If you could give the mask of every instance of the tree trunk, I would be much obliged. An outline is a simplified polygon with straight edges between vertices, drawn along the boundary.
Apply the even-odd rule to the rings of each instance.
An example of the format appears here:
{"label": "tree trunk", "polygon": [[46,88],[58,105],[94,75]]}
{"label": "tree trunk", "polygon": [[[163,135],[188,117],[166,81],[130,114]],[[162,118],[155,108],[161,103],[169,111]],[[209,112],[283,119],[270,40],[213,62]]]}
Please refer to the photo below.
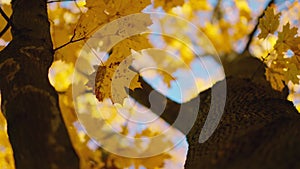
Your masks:
{"label": "tree trunk", "polygon": [[[266,80],[264,74],[264,66],[262,62],[250,56],[246,57],[242,56],[240,60],[235,61],[229,65],[225,66],[227,89],[226,103],[223,116],[217,128],[211,136],[209,130],[205,130],[203,127],[205,123],[212,124],[214,119],[206,119],[211,105],[211,88],[199,94],[200,101],[200,105],[197,119],[193,127],[187,135],[187,139],[189,146],[187,158],[185,165],[185,169],[238,169],[242,168],[257,169],[284,169],[289,168],[293,169],[300,168],[300,162],[297,157],[300,153],[299,141],[300,143],[300,116],[291,102],[286,100],[287,92],[280,92],[274,91]],[[143,97],[139,97],[143,94],[149,95],[153,90],[148,84],[141,79],[143,88],[134,90],[130,93],[135,99],[144,105],[151,108],[153,112],[159,114],[153,105],[160,107],[164,100],[162,95],[157,93],[156,96],[155,103],[151,103]],[[181,105],[167,99],[167,106],[161,117],[171,125],[176,120],[180,106],[190,103],[188,102]],[[209,139],[203,143],[199,143],[200,134]],[[214,84],[213,88],[216,89],[225,81]],[[212,112],[222,111],[222,108],[215,107]],[[184,126],[176,125],[177,129],[184,131]]]}
{"label": "tree trunk", "polygon": [[[12,29],[13,40],[0,54],[0,85],[2,97],[2,109],[7,119],[9,137],[13,148],[16,168],[29,169],[74,169],[79,168],[79,161],[73,149],[60,113],[57,94],[48,81],[48,71],[53,59],[53,52],[45,0],[13,0]],[[206,120],[211,103],[211,90],[204,91],[197,97],[201,100],[196,123],[187,135],[189,147],[185,168],[190,169],[205,168],[256,168],[260,169],[271,168],[300,168],[300,163],[297,157],[300,152],[298,144],[300,140],[300,117],[292,103],[286,100],[286,95],[273,90],[263,76],[263,66],[258,66],[258,62],[252,59],[246,59],[231,66],[226,72],[228,76],[227,81],[227,94],[225,111],[216,130],[210,138],[204,143],[199,143],[200,134],[210,134],[202,128]],[[151,108],[154,112],[159,113],[156,109],[163,101],[163,96],[158,93],[152,108],[150,102],[141,97],[153,91],[150,86],[143,82],[143,89],[137,89],[130,94],[144,105]],[[181,105],[167,99],[167,106],[161,117],[171,124],[176,120],[180,106],[188,105],[189,101]],[[185,126],[178,124],[177,128],[182,131]],[[258,73],[252,76],[258,68]],[[213,86],[217,88],[220,83]]]}
{"label": "tree trunk", "polygon": [[9,44],[0,54],[0,83],[2,99],[2,110],[7,120],[9,138],[14,152],[15,164],[17,169],[75,169],[79,168],[79,160],[72,146],[65,126],[62,118],[58,103],[58,96],[48,79],[48,70],[53,60],[53,48],[50,33],[50,25],[48,21],[47,8],[46,0],[12,0],[13,13],[11,19],[13,40]]}

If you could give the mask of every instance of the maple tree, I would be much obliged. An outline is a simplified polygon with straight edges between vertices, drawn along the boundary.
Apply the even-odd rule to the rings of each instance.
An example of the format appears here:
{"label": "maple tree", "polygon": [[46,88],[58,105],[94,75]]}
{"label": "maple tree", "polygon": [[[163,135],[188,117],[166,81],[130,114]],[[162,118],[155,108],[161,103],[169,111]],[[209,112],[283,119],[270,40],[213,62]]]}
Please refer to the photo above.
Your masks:
{"label": "maple tree", "polygon": [[[31,1],[13,0],[1,5],[0,31],[0,67],[1,107],[4,116],[0,116],[0,168],[60,168],[69,169],[84,168],[164,168],[240,168],[246,166],[252,168],[273,168],[300,167],[295,157],[300,151],[296,146],[300,139],[299,128],[299,116],[295,108],[287,99],[288,87],[290,92],[289,98],[297,100],[300,72],[300,39],[298,26],[300,4],[298,1],[287,3],[283,9],[272,1],[264,2],[260,10],[254,12],[253,4],[245,0],[219,1],[215,4],[208,0],[199,1],[195,0],[109,0]],[[172,89],[183,76],[193,79],[193,65],[198,68],[207,66],[201,62],[214,63],[209,69],[216,69],[216,72],[207,70],[207,79],[200,76],[195,77],[194,86],[186,82],[183,96],[177,101],[172,100]],[[139,109],[162,117],[150,126],[134,125],[126,117],[130,119],[136,117]],[[186,120],[195,111],[199,114],[193,117],[195,124],[187,131],[187,124],[176,123],[177,118],[183,118],[179,111],[185,107]],[[178,131],[186,135],[189,146],[186,161],[180,150],[172,149],[183,137]],[[223,90],[224,84],[227,89],[226,99],[221,94],[219,100],[213,97],[214,90]],[[224,109],[224,116],[207,112],[216,105],[214,112]],[[142,72],[145,66],[158,68]],[[163,12],[169,15],[150,14],[151,12]],[[200,101],[199,109],[191,107]],[[164,131],[172,125],[169,135]],[[121,136],[112,135],[111,128]],[[134,139],[130,142],[122,139],[123,137]],[[150,119],[156,118],[149,115],[142,115]],[[216,122],[220,122],[218,126],[209,125]],[[175,20],[172,16],[185,18]],[[158,21],[160,29],[154,26]],[[211,128],[217,129],[213,134]],[[152,31],[161,35],[151,34]]]}

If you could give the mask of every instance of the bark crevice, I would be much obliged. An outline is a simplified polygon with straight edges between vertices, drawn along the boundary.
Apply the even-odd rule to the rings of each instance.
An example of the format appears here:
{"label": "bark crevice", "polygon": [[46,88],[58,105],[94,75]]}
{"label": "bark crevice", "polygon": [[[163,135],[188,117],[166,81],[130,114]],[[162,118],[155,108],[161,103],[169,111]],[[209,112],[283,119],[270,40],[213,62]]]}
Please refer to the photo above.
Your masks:
{"label": "bark crevice", "polygon": [[51,85],[48,78],[48,70],[53,60],[53,48],[50,33],[50,24],[48,20],[47,5],[45,0],[13,0],[12,3],[13,12],[11,18],[13,39],[5,49],[0,54],[0,84],[2,100],[2,111],[5,115],[7,120],[9,138],[14,152],[15,165],[17,169],[74,169],[79,168],[79,160],[73,148],[65,125],[62,117],[58,102],[58,96],[55,90]]}

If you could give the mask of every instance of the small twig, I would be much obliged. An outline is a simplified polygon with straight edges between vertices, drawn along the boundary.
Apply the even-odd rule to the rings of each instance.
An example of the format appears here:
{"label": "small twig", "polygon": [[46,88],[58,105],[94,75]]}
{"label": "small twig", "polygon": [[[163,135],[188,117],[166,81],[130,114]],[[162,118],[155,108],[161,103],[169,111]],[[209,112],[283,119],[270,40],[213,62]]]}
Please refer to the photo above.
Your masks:
{"label": "small twig", "polygon": [[52,50],[55,51],[56,51],[68,45],[82,40],[87,39],[85,37],[74,40],[73,41],[74,36],[74,34],[70,41]]}
{"label": "small twig", "polygon": [[49,1],[46,2],[49,3],[62,2],[73,1],[77,1],[75,0],[51,0]]}
{"label": "small twig", "polygon": [[254,35],[258,28],[260,17],[261,19],[264,15],[264,13],[268,7],[272,5],[274,2],[274,0],[273,0],[269,1],[269,2],[259,17],[258,16],[257,22],[254,28],[251,33],[250,33],[248,37],[249,37],[249,38],[245,47],[242,53],[242,54],[246,53],[249,49],[251,43],[252,43],[254,36]]}
{"label": "small twig", "polygon": [[74,40],[76,33],[76,28],[75,28],[72,36],[70,40],[68,40],[70,41],[52,50],[54,51],[54,52],[68,45],[82,40],[86,39],[86,37],[84,37]]}

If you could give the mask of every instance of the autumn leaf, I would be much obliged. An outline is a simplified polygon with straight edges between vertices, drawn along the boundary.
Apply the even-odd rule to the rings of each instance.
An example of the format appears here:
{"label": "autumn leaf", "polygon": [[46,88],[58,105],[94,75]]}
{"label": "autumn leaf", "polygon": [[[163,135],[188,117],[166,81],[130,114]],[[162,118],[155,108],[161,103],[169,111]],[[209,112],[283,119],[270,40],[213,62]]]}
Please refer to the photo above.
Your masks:
{"label": "autumn leaf", "polygon": [[127,96],[126,88],[129,88],[133,90],[136,88],[141,88],[140,82],[138,82],[138,78],[137,73],[136,73],[129,69],[129,67],[131,64],[134,58],[128,57],[120,63],[118,62],[113,63],[108,65],[100,66],[99,67],[97,71],[95,87],[95,92],[96,96],[99,101],[103,101],[106,97],[111,99],[113,103],[118,103],[123,104],[123,101]]}
{"label": "autumn leaf", "polygon": [[284,81],[285,79],[283,74],[274,70],[271,68],[267,68],[266,71],[265,76],[266,74],[266,78],[270,83],[273,89],[280,91],[282,91],[282,90],[284,87],[285,86]]}
{"label": "autumn leaf", "polygon": [[[227,21],[221,21],[217,23],[206,23],[205,27],[202,28],[202,30],[205,34],[211,41],[213,44],[218,50],[218,52],[223,53],[229,53],[231,52],[233,47],[232,44],[233,39],[230,37],[233,37],[229,34],[228,27],[225,27],[225,23],[223,23]],[[225,44],[227,45],[224,45]]]}
{"label": "autumn leaf", "polygon": [[[59,4],[54,4],[49,10],[49,17],[51,25],[51,31],[53,43],[54,48],[57,48],[67,43],[72,38],[74,34],[74,30],[76,26],[76,22],[77,22],[80,15],[80,13],[75,13],[73,12],[69,9],[65,8],[61,8]],[[69,44],[63,48],[60,49],[56,51],[54,55],[55,59],[56,60],[60,60],[64,61],[68,63],[75,63],[77,59],[77,56],[79,52],[83,45],[84,41],[77,41],[79,42]]]}
{"label": "autumn leaf", "polygon": [[170,10],[174,7],[178,6],[182,6],[184,4],[184,0],[154,0],[154,6],[155,8],[160,7],[162,7],[165,11],[169,11]]}
{"label": "autumn leaf", "polygon": [[112,75],[112,80],[111,85],[113,93],[111,94],[111,98],[114,103],[118,103],[123,104],[123,101],[128,95],[126,91],[126,88],[133,90],[137,88],[141,88],[141,84],[140,83],[138,80],[139,77],[138,74],[129,69],[130,66],[133,61],[133,57],[132,56],[128,56],[125,60],[122,61],[116,70],[113,76]]}
{"label": "autumn leaf", "polygon": [[211,5],[206,1],[208,0],[200,0],[202,1],[196,0],[189,0],[188,4],[189,2],[189,4],[193,9],[194,10],[201,10],[208,11],[212,9]]}
{"label": "autumn leaf", "polygon": [[282,31],[278,33],[278,39],[274,47],[274,48],[277,52],[278,56],[281,57],[283,56],[283,52],[285,52],[289,49],[293,50],[291,51],[295,51],[299,50],[300,39],[297,35],[298,28],[295,27],[291,28],[289,23],[288,23],[283,26],[283,30]]}
{"label": "autumn leaf", "polygon": [[110,22],[121,17],[141,12],[145,7],[151,4],[151,0],[130,0],[126,1],[122,0],[108,0],[107,2],[98,0],[97,1],[93,0],[87,0],[86,5],[88,9],[88,11],[82,15],[81,16],[79,20],[78,24],[76,28],[76,34],[75,39],[78,39],[84,37],[90,37],[91,35],[105,24]]}
{"label": "autumn leaf", "polygon": [[279,13],[275,15],[274,10],[272,7],[268,7],[264,14],[265,14],[264,17],[259,20],[259,25],[257,26],[261,29],[261,33],[257,36],[259,37],[257,38],[264,39],[268,36],[269,33],[273,34],[277,29],[279,25],[279,18],[281,14],[282,13]]}
{"label": "autumn leaf", "polygon": [[[164,161],[171,158],[171,155],[167,153],[163,153],[161,154],[144,158],[129,158],[123,157],[116,155],[111,155],[109,160],[113,161],[113,165],[119,168],[125,168],[131,166],[129,165],[133,165],[136,169],[140,167],[141,166],[145,167],[147,169],[151,169],[160,168],[164,166]],[[152,130],[148,128],[147,128],[138,133],[136,133],[135,138],[145,138],[154,137],[161,133]],[[171,142],[163,140],[161,140],[161,146],[169,146],[169,144],[173,144]],[[157,149],[158,147],[151,146],[151,142],[150,142],[147,150],[144,151],[149,152],[151,148],[152,149]],[[135,146],[132,151],[136,151],[139,147]]]}
{"label": "autumn leaf", "polygon": [[[11,16],[12,12],[11,5],[6,4],[2,4],[1,7],[3,11],[8,17]],[[2,39],[7,42],[10,42],[12,39],[10,27],[0,38],[1,39]],[[8,23],[7,22],[4,18],[5,17],[0,16],[0,31],[1,31],[5,28]],[[0,3],[1,4],[1,1]]]}
{"label": "autumn leaf", "polygon": [[249,6],[247,1],[245,0],[236,0],[234,1],[236,5],[239,10],[240,16],[243,17],[244,17],[248,20],[252,19],[251,18],[251,10]]}
{"label": "autumn leaf", "polygon": [[[11,147],[7,133],[7,124],[5,118],[0,109],[0,168],[5,169],[13,169],[14,167],[14,161],[12,147]],[[0,96],[0,103],[1,101],[1,94]]]}
{"label": "autumn leaf", "polygon": [[132,70],[128,69],[133,60],[131,56],[131,50],[135,50],[137,51],[151,47],[147,38],[141,35],[137,35],[126,39],[122,41],[114,47],[113,46],[112,52],[108,60],[101,66],[99,66],[96,74],[95,85],[95,93],[98,100],[101,101],[106,98],[110,98],[114,103],[119,103],[122,105],[124,100],[127,96],[126,88],[129,88],[133,90],[137,88],[141,87],[138,81],[138,76]]}
{"label": "autumn leaf", "polygon": [[285,80],[286,82],[290,81],[295,84],[299,84],[299,80],[300,80],[297,76],[298,75],[300,75],[300,71],[294,63],[289,63],[288,65],[287,63],[287,68],[284,70],[285,74]]}
{"label": "autumn leaf", "polygon": [[290,81],[295,84],[299,84],[299,80],[300,80],[298,77],[300,75],[299,62],[295,57],[294,55],[293,57],[289,58],[278,58],[273,61],[272,62],[270,66],[266,70],[266,77],[269,82],[270,82],[272,87],[277,90],[280,91],[283,89],[285,84],[288,84],[289,80]]}

